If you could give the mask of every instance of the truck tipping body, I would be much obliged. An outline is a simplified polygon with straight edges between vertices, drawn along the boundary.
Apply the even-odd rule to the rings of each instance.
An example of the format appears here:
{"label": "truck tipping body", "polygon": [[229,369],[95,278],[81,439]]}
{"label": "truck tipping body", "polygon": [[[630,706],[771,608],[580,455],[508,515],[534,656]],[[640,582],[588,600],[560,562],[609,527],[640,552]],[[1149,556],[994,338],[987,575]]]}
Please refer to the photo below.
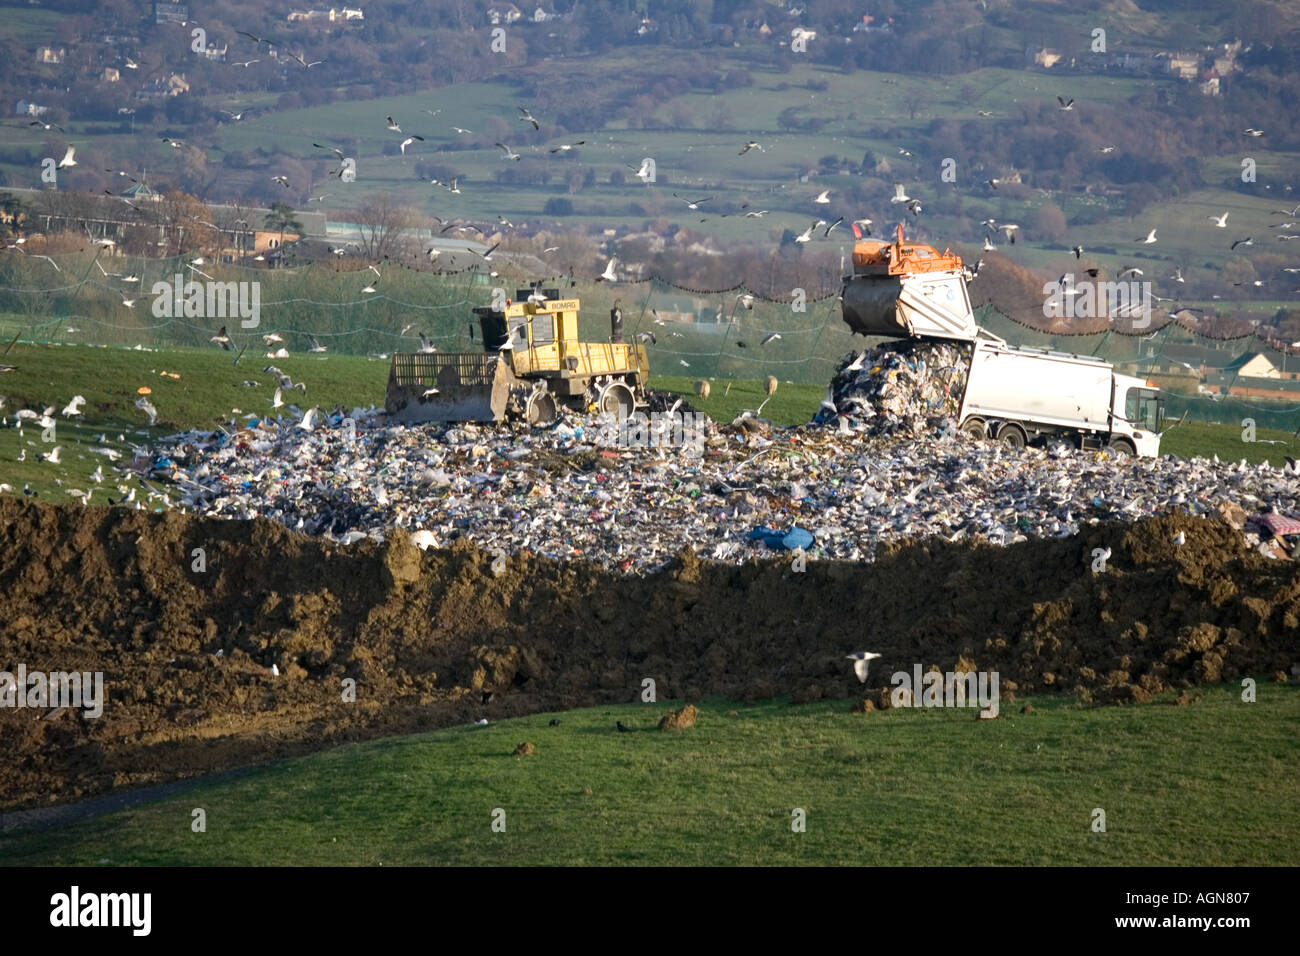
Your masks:
{"label": "truck tipping body", "polygon": [[1158,457],[1162,406],[1158,388],[1152,382],[1116,373],[1112,364],[1099,358],[1010,345],[984,331],[976,324],[965,285],[973,277],[963,266],[959,256],[921,244],[904,242],[900,223],[895,242],[860,241],[854,246],[852,275],[845,277],[842,298],[844,320],[854,332],[870,335],[963,341],[970,344],[970,365],[960,403],[959,428],[976,438],[992,438],[1015,448],[1041,437],[1063,439],[1083,448],[1107,447],[1116,453]]}

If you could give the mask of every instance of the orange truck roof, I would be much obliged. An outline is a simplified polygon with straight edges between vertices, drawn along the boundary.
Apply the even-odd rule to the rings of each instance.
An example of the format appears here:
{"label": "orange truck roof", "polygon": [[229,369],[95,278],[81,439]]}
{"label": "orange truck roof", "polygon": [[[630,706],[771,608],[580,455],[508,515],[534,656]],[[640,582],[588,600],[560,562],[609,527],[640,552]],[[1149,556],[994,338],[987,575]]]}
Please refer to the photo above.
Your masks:
{"label": "orange truck roof", "polygon": [[879,240],[863,240],[854,244],[852,259],[855,267],[886,266],[888,274],[924,273],[928,272],[957,271],[963,268],[961,258],[947,249],[941,254],[933,247],[925,244],[904,242],[902,223],[897,226],[896,240],[892,243]]}

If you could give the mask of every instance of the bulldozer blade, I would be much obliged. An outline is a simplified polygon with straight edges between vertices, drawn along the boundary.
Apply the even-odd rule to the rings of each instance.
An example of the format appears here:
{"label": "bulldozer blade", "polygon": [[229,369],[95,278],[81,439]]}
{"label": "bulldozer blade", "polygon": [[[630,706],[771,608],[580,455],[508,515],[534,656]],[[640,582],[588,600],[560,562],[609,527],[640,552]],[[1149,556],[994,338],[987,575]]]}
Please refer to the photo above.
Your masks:
{"label": "bulldozer blade", "polygon": [[425,354],[393,354],[385,404],[390,421],[405,424],[428,422],[497,422],[504,418],[514,377],[507,360],[497,355],[443,353]]}

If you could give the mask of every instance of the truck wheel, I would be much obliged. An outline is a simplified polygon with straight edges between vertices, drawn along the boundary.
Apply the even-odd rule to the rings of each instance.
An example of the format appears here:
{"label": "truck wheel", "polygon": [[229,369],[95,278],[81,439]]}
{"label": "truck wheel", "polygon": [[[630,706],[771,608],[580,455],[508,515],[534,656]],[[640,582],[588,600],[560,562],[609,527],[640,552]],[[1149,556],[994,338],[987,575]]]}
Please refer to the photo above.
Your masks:
{"label": "truck wheel", "polygon": [[986,427],[983,421],[977,418],[973,418],[968,420],[962,425],[960,430],[979,442],[987,439],[988,435]]}
{"label": "truck wheel", "polygon": [[1023,449],[1027,443],[1027,438],[1025,432],[1019,425],[1012,423],[1005,423],[998,429],[997,440],[1006,447],[1013,449]]}
{"label": "truck wheel", "polygon": [[1112,439],[1107,447],[1116,457],[1131,457],[1136,455],[1136,450],[1133,444],[1126,439]]}
{"label": "truck wheel", "polygon": [[542,426],[550,424],[556,421],[558,417],[558,407],[554,398],[548,391],[535,391],[528,396],[525,411],[525,418],[529,425],[536,426]]}

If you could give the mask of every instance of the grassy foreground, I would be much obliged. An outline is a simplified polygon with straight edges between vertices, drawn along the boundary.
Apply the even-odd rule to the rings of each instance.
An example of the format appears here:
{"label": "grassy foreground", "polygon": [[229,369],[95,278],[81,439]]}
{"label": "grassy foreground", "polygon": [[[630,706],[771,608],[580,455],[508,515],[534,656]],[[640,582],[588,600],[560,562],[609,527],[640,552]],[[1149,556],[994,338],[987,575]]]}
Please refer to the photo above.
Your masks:
{"label": "grassy foreground", "polygon": [[[1033,715],[1004,702],[1000,720],[977,720],[972,709],[908,709],[850,715],[847,701],[791,706],[785,700],[735,705],[715,698],[704,702],[694,729],[659,732],[655,722],[672,704],[601,707],[561,713],[554,728],[548,714],[349,746],[255,770],[245,777],[202,785],[181,796],[44,833],[0,835],[0,858],[10,864],[201,865],[224,864],[323,865],[788,864],[1285,865],[1300,855],[1300,779],[1292,772],[1300,747],[1292,728],[1300,717],[1300,691],[1260,682],[1258,703],[1243,703],[1236,685],[1199,688],[1200,702],[1082,709],[1066,698],[1033,698]],[[206,833],[191,830],[193,809],[206,812]],[[806,832],[793,830],[794,810],[806,811]],[[1096,808],[1105,810],[1105,833],[1091,828]],[[530,757],[511,756],[524,740],[537,747]],[[504,811],[504,832],[493,831],[493,811]],[[616,719],[634,729],[617,733]]]}

